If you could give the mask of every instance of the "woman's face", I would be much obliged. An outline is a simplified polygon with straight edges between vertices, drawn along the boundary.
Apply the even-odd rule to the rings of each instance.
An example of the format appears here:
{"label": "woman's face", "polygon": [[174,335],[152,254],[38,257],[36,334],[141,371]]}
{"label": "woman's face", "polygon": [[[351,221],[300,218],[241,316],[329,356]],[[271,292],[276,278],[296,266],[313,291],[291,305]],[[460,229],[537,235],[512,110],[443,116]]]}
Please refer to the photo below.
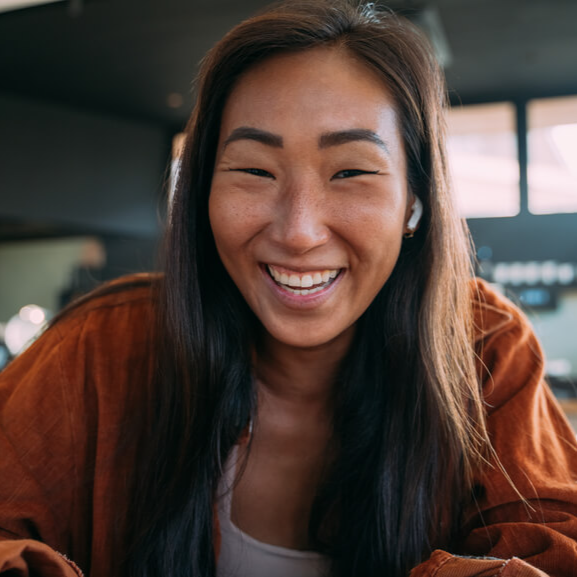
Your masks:
{"label": "woman's face", "polygon": [[244,74],[236,85],[224,109],[209,204],[210,222],[219,254],[228,273],[270,336],[292,347],[314,347],[351,337],[354,324],[388,279],[397,261],[412,199],[407,189],[406,160],[393,99],[376,75],[343,50],[320,48],[300,53],[272,57]]}

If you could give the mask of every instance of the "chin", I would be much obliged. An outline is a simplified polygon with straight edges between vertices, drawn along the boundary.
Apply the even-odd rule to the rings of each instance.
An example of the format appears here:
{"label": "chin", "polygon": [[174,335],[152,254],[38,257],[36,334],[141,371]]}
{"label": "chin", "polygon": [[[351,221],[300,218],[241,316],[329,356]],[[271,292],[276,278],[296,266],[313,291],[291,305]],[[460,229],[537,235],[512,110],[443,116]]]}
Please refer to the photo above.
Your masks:
{"label": "chin", "polygon": [[265,338],[271,338],[278,343],[288,347],[305,350],[321,348],[327,346],[335,346],[340,349],[344,344],[348,349],[354,333],[353,326],[347,328],[342,331],[328,331],[324,330],[316,331],[311,331],[309,327],[303,324],[304,326],[298,326],[293,330],[289,331],[285,330],[276,330],[272,327],[269,328],[265,326]]}

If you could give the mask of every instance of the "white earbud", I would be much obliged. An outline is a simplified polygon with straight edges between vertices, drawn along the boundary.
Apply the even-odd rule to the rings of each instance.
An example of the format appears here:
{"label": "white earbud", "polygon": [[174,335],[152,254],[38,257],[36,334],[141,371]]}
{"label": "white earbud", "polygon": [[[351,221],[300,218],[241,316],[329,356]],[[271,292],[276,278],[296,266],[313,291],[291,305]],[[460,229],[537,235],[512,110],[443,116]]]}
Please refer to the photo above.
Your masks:
{"label": "white earbud", "polygon": [[407,232],[411,235],[415,232],[422,216],[423,212],[423,205],[420,199],[415,195],[413,204],[411,210],[411,215],[407,223]]}

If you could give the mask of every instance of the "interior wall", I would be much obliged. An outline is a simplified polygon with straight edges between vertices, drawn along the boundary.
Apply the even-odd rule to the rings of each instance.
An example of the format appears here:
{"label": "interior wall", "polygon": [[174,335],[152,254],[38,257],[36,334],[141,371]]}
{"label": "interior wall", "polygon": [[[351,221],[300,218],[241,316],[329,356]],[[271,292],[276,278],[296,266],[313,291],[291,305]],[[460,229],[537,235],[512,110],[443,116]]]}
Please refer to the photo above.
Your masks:
{"label": "interior wall", "polygon": [[54,313],[59,310],[59,296],[69,283],[72,272],[82,258],[88,239],[81,238],[47,239],[0,244],[0,323],[5,323],[25,305],[34,304],[47,309]]}
{"label": "interior wall", "polygon": [[164,126],[81,111],[52,104],[31,101],[4,93],[0,95],[0,217],[62,225],[84,230],[147,236],[157,236],[164,176],[170,152],[170,136]]}
{"label": "interior wall", "polygon": [[34,303],[55,313],[73,297],[87,292],[102,282],[130,274],[155,271],[158,267],[157,257],[158,245],[155,239],[111,237],[66,237],[50,239],[41,239],[0,243],[0,324],[5,322],[23,306]]}
{"label": "interior wall", "polygon": [[534,215],[521,215],[511,218],[489,218],[469,219],[468,224],[477,248],[484,246],[491,248],[493,262],[532,261],[552,260],[572,262],[577,263],[577,213],[570,214]]}

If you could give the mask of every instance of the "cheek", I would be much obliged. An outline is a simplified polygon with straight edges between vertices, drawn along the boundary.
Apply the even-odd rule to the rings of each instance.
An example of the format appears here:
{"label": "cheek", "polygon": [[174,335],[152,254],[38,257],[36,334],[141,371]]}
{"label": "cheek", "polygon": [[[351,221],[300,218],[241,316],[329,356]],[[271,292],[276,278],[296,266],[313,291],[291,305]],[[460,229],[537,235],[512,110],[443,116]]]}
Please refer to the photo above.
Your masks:
{"label": "cheek", "polygon": [[348,207],[347,213],[343,217],[342,222],[348,224],[348,229],[354,232],[357,244],[364,247],[366,251],[377,253],[381,252],[384,254],[397,252],[400,248],[404,227],[404,204],[399,201],[384,203],[377,202],[364,205],[360,203]]}
{"label": "cheek", "polygon": [[249,203],[239,195],[232,194],[213,189],[209,198],[209,220],[217,248],[223,261],[227,261],[256,234],[259,224],[259,215],[255,207]]}
{"label": "cheek", "polygon": [[358,258],[356,271],[358,279],[365,279],[358,285],[374,296],[388,280],[398,260],[402,244],[402,236],[404,228],[403,211],[391,211],[384,207],[374,207],[374,210],[366,213],[350,229],[355,231],[354,237],[349,236],[351,245],[353,245]]}

